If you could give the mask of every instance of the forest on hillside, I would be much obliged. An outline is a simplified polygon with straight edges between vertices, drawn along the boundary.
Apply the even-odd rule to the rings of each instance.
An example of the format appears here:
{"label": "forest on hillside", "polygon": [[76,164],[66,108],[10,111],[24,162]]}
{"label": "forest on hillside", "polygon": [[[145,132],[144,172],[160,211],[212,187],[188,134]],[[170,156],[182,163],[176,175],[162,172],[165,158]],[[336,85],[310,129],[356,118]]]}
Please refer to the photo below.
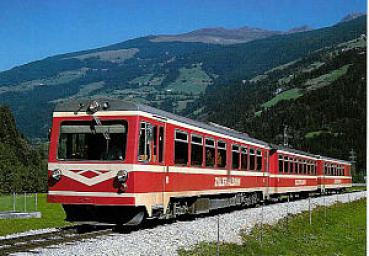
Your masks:
{"label": "forest on hillside", "polygon": [[[366,164],[366,51],[361,48],[350,50],[336,56],[331,56],[322,67],[308,72],[296,73],[287,84],[275,83],[282,77],[290,72],[301,63],[308,60],[304,59],[295,65],[291,65],[290,70],[278,71],[279,75],[273,74],[261,82],[244,84],[237,81],[230,86],[220,86],[210,92],[205,97],[206,110],[209,114],[208,120],[244,131],[257,138],[279,145],[283,144],[283,132],[287,126],[288,140],[291,147],[316,154],[349,160],[349,152],[353,149],[357,155],[357,172],[353,174],[363,176]],[[308,81],[338,69],[343,66],[347,67],[347,72],[331,83],[316,89],[307,89]],[[280,101],[272,106],[266,107],[262,105],[275,96],[275,91],[282,88],[286,90],[298,90],[300,94],[294,98]],[[326,58],[327,53],[319,55]]]}
{"label": "forest on hillside", "polygon": [[45,192],[47,189],[47,162],[46,157],[40,149],[35,149],[31,148],[24,137],[16,129],[15,121],[9,108],[8,107],[0,106],[0,193],[17,192]]}

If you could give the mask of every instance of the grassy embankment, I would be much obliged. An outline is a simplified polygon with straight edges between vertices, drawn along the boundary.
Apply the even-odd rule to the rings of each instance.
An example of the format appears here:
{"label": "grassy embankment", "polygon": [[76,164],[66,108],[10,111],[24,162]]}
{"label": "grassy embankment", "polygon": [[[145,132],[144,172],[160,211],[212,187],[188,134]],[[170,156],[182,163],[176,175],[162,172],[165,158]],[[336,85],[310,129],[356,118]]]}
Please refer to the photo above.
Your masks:
{"label": "grassy embankment", "polygon": [[[325,209],[322,207],[315,209],[312,214],[312,225],[309,225],[309,214],[305,212],[287,219],[283,219],[273,226],[265,225],[261,227],[254,228],[250,235],[242,234],[243,240],[242,245],[230,244],[221,244],[220,249],[220,255],[224,256],[235,255],[296,255],[365,255],[366,233],[366,199],[344,204],[336,204]],[[180,256],[197,255],[216,255],[216,249],[217,247],[215,243],[201,243],[191,251],[180,251]]]}
{"label": "grassy embankment", "polygon": [[363,186],[359,186],[355,187],[351,187],[346,189],[346,191],[351,192],[356,192],[363,191],[367,190],[367,187]]}
{"label": "grassy embankment", "polygon": [[[0,219],[0,236],[30,230],[46,228],[59,227],[70,225],[71,224],[65,221],[65,214],[60,204],[50,204],[46,202],[46,194],[38,194],[38,209],[42,214],[42,218],[38,219]],[[13,209],[12,202],[8,196],[0,197],[0,210],[9,210]],[[24,198],[18,197],[17,199],[16,210],[20,211],[24,211]],[[30,210],[34,210],[34,196],[27,199],[27,204]]]}

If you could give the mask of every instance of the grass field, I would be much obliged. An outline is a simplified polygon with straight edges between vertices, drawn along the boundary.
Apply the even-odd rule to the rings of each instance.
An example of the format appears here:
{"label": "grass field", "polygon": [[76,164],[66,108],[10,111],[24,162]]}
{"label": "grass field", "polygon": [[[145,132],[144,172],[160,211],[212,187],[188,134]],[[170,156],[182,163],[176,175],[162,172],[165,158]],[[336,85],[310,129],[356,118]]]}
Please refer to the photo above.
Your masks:
{"label": "grass field", "polygon": [[168,85],[166,89],[167,89],[178,92],[184,92],[188,93],[199,94],[205,91],[206,87],[211,83],[211,79],[202,69],[201,64],[196,64],[198,65],[195,65],[191,68],[180,68],[179,71],[180,73],[177,79],[172,83]]}
{"label": "grass field", "polygon": [[330,84],[345,74],[346,74],[348,69],[351,65],[352,64],[347,64],[338,69],[334,70],[327,74],[317,77],[309,80],[304,84],[309,87],[306,89],[311,90],[315,90],[321,88]]}
{"label": "grass field", "polygon": [[288,100],[295,99],[301,96],[302,96],[301,90],[297,88],[295,88],[283,92],[279,94],[267,102],[263,103],[262,106],[263,107],[265,108],[274,106],[276,104],[280,101],[284,100]]}
{"label": "grass field", "polygon": [[[46,202],[46,194],[38,194],[38,209],[42,214],[42,218],[38,219],[35,218],[31,219],[0,219],[0,236],[20,232],[37,229],[57,227],[61,227],[66,226],[71,224],[65,221],[65,214],[60,204],[50,204]],[[0,197],[0,204],[10,201],[6,198]]]}
{"label": "grass field", "polygon": [[[284,255],[288,256],[303,255],[365,255],[366,233],[366,199],[346,204],[337,204],[325,209],[321,207],[314,210],[312,216],[312,225],[309,225],[309,214],[305,212],[288,219],[284,219],[272,226],[266,225],[256,228],[248,235],[242,235],[243,239],[242,245],[230,244],[222,244],[220,247],[220,255],[224,256],[237,255]],[[200,243],[197,247],[190,251],[180,251],[180,256],[207,255],[216,255],[216,244]]]}
{"label": "grass field", "polygon": [[[36,194],[26,194],[20,193],[22,194],[16,194],[15,199],[14,196],[9,194],[5,195],[0,195],[0,211],[18,211],[16,212],[35,211],[36,209]],[[15,204],[14,206],[14,202],[15,200]],[[15,205],[15,210],[14,208]]]}
{"label": "grass field", "polygon": [[363,186],[358,186],[354,187],[346,188],[346,191],[354,192],[363,191],[367,190],[367,187]]}

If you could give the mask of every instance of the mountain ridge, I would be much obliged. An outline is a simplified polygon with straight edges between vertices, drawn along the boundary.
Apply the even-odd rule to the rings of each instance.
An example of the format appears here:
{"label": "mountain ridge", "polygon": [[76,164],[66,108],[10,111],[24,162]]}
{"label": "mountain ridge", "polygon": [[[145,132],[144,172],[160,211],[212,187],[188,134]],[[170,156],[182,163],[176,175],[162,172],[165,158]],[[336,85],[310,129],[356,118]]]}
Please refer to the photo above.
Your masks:
{"label": "mountain ridge", "polygon": [[222,27],[203,28],[184,33],[173,35],[159,35],[150,40],[153,42],[170,42],[174,41],[185,42],[197,42],[217,44],[221,44],[225,45],[230,44],[245,43],[253,40],[260,39],[275,35],[283,34],[283,32],[251,27],[247,26],[243,26],[241,27],[232,29],[229,29]]}
{"label": "mountain ridge", "polygon": [[360,17],[366,15],[366,13],[360,12],[353,12],[355,13],[351,13],[343,17],[338,23],[347,22]]}

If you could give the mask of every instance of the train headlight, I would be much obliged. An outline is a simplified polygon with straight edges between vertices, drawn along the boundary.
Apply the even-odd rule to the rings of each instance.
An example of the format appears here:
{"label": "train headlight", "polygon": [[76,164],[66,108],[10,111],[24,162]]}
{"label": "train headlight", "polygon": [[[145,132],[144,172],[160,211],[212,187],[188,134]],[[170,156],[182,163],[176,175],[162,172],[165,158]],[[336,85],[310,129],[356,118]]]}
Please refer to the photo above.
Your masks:
{"label": "train headlight", "polygon": [[103,102],[102,106],[103,110],[107,110],[110,106],[109,102],[105,101],[107,102]]}
{"label": "train headlight", "polygon": [[92,113],[93,113],[97,112],[100,108],[100,106],[99,102],[95,101],[93,101],[89,104],[88,109],[88,111]]}
{"label": "train headlight", "polygon": [[124,183],[128,180],[128,172],[125,170],[120,170],[119,172],[118,170],[117,176],[117,180],[121,183],[123,184]]}
{"label": "train headlight", "polygon": [[56,169],[52,171],[52,175],[51,175],[54,180],[59,181],[61,178],[62,173],[60,169]]}

